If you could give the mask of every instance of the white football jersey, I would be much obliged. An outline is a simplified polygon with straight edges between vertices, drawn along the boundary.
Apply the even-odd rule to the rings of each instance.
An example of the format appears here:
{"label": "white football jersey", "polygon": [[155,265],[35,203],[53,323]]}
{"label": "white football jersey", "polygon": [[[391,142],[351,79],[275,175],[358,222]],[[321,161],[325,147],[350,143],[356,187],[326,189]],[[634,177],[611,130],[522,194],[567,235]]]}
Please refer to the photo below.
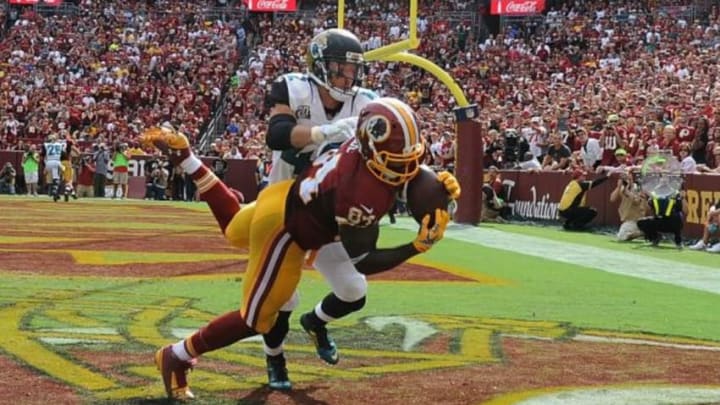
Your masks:
{"label": "white football jersey", "polygon": [[44,142],[45,156],[45,162],[56,161],[61,161],[61,157],[62,153],[66,150],[67,145],[65,141],[56,141],[52,142]]}
{"label": "white football jersey", "polygon": [[[317,85],[311,80],[307,74],[290,73],[282,76],[277,80],[284,80],[288,87],[289,106],[294,113],[299,125],[316,126],[331,123],[338,120],[359,115],[362,108],[371,101],[377,98],[376,94],[369,89],[359,88],[357,93],[350,102],[344,103],[339,112],[333,118],[328,118],[320,97]],[[282,158],[284,151],[273,151],[271,171],[269,177],[269,184],[294,178],[295,166]],[[309,144],[298,153],[306,153],[311,154],[317,149],[319,145]]]}

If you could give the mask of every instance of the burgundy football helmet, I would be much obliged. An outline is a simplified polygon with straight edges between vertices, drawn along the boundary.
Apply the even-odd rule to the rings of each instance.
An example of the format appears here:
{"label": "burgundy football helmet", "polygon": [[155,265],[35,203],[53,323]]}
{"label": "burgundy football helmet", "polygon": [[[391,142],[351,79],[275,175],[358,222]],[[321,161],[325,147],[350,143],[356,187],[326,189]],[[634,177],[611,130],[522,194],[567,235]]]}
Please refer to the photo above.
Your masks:
{"label": "burgundy football helmet", "polygon": [[412,108],[397,99],[385,97],[373,100],[360,111],[356,134],[362,156],[366,159],[366,164],[371,173],[385,183],[396,186],[410,181],[418,172],[421,161],[424,155],[424,142],[421,136],[417,118]]}

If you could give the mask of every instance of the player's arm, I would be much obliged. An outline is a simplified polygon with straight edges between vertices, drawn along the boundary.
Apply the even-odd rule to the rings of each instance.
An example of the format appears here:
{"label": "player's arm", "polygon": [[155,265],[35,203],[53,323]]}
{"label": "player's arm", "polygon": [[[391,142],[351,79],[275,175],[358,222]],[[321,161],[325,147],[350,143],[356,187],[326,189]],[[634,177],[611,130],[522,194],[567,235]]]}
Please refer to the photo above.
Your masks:
{"label": "player's arm", "polygon": [[311,132],[311,126],[297,124],[297,120],[295,115],[289,105],[289,92],[286,80],[282,78],[273,82],[270,91],[265,101],[266,107],[270,108],[270,114],[266,136],[266,145],[273,150],[301,149],[312,143]]}
{"label": "player's arm", "polygon": [[449,221],[448,211],[436,209],[434,225],[430,227],[430,214],[424,217],[417,236],[412,242],[395,247],[378,249],[376,245],[379,234],[379,228],[378,224],[362,228],[345,225],[340,225],[339,230],[340,239],[358,271],[364,274],[369,275],[390,270],[416,255],[427,251],[444,236],[444,232]]}
{"label": "player's arm", "polygon": [[348,254],[353,261],[357,270],[361,273],[368,275],[374,274],[386,271],[398,266],[414,256],[420,253],[413,245],[413,243],[409,243],[392,248],[388,248],[378,249],[376,245],[379,234],[379,225],[377,224],[368,227],[360,228],[347,225],[339,227],[340,239]]}
{"label": "player's arm", "polygon": [[313,126],[298,124],[295,114],[290,107],[288,86],[285,77],[272,83],[271,90],[265,100],[266,107],[270,109],[270,113],[266,138],[266,144],[270,149],[282,151],[290,149],[301,149],[310,144],[320,145],[326,141],[334,141],[339,137],[338,141],[341,142],[351,137],[354,133],[357,122],[357,117],[350,117],[338,120],[329,124]]}

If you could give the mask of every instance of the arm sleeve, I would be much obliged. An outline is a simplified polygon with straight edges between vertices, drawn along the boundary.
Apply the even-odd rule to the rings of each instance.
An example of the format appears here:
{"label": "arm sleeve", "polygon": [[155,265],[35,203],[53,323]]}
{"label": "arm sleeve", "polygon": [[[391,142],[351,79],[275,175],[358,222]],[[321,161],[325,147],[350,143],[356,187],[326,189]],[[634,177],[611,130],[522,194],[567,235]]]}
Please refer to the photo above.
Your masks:
{"label": "arm sleeve", "polygon": [[[284,150],[293,149],[291,141],[291,136],[292,130],[297,123],[296,118],[289,114],[276,114],[268,121],[268,129],[266,133],[266,143],[269,148],[273,150]],[[289,91],[285,79],[281,77],[272,84],[270,92],[266,95],[265,105],[268,110],[277,104],[289,105]]]}
{"label": "arm sleeve", "polygon": [[275,104],[280,104],[289,105],[289,92],[288,88],[287,83],[283,77],[281,77],[272,83],[270,92],[266,95],[265,102],[265,107],[268,109],[272,108]]}
{"label": "arm sleeve", "polygon": [[288,150],[293,150],[294,148],[291,141],[292,130],[297,124],[296,118],[289,114],[276,114],[270,118],[268,125],[268,129],[266,133],[266,144],[270,149],[283,151]]}

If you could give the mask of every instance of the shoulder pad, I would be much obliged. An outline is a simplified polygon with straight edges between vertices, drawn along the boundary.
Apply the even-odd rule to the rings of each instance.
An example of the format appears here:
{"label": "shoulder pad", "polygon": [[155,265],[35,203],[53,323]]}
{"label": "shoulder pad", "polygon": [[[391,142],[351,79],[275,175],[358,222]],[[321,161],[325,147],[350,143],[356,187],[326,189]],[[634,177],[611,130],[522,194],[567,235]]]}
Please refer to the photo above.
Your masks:
{"label": "shoulder pad", "polygon": [[369,89],[364,88],[360,88],[357,93],[359,97],[363,97],[369,100],[373,100],[379,98],[379,96],[373,91]]}
{"label": "shoulder pad", "polygon": [[288,81],[298,80],[303,81],[307,81],[307,76],[301,73],[288,73],[281,76],[282,77],[286,79]]}

